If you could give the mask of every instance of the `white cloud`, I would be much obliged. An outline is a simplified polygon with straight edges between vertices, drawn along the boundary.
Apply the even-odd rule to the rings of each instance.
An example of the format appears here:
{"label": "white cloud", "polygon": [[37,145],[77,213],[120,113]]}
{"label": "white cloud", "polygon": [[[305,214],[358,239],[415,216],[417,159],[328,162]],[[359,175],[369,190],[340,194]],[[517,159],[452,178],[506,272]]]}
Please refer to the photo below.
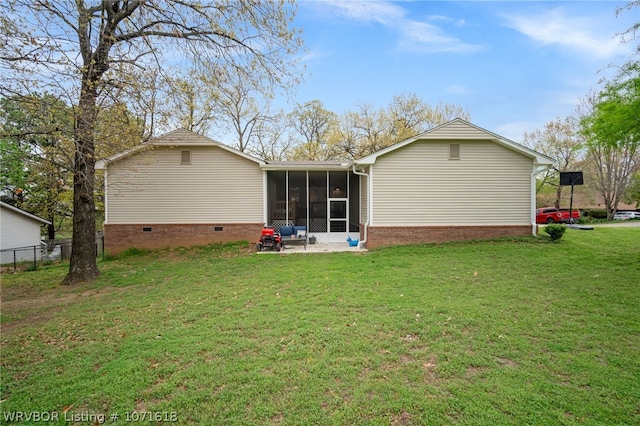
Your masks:
{"label": "white cloud", "polygon": [[448,35],[438,27],[427,23],[416,21],[407,21],[399,29],[402,36],[399,45],[401,49],[407,51],[428,53],[431,52],[457,52],[461,53],[481,50],[482,46],[465,43],[458,39]]}
{"label": "white cloud", "polygon": [[316,49],[312,49],[303,56],[300,59],[301,62],[307,62],[321,59],[330,56],[330,53]]}
{"label": "white cloud", "polygon": [[428,15],[428,20],[433,21],[448,23],[450,23],[457,27],[462,27],[467,25],[466,20],[462,19],[457,19],[445,16],[439,15]]}
{"label": "white cloud", "polygon": [[463,85],[458,85],[454,84],[447,87],[446,90],[449,93],[456,95],[465,95],[473,93],[473,91],[469,88]]}
{"label": "white cloud", "polygon": [[322,3],[332,6],[334,12],[350,19],[366,22],[375,22],[384,25],[391,25],[395,22],[406,19],[406,10],[396,5],[389,3],[377,1],[355,1],[333,0],[328,0]]}
{"label": "white cloud", "polygon": [[543,124],[536,122],[528,122],[521,121],[515,122],[505,123],[496,127],[492,131],[511,140],[516,142],[521,143],[525,132],[531,132],[542,127]]}
{"label": "white cloud", "polygon": [[[359,1],[327,0],[320,4],[330,6],[334,14],[353,20],[368,23],[377,23],[399,34],[398,46],[401,50],[420,53],[445,52],[456,52],[461,53],[481,50],[483,46],[466,43],[459,39],[446,33],[443,29],[435,25],[408,17],[408,10],[398,5],[384,1]],[[438,15],[427,17],[432,21],[438,21],[452,23],[457,27],[465,25],[465,21]]]}
{"label": "white cloud", "polygon": [[583,52],[587,52],[599,58],[607,58],[623,52],[624,48],[620,45],[619,40],[613,33],[600,26],[598,17],[585,17],[567,16],[564,8],[559,7],[547,12],[535,15],[505,15],[504,17],[507,21],[507,26],[527,36],[543,45],[556,45]]}

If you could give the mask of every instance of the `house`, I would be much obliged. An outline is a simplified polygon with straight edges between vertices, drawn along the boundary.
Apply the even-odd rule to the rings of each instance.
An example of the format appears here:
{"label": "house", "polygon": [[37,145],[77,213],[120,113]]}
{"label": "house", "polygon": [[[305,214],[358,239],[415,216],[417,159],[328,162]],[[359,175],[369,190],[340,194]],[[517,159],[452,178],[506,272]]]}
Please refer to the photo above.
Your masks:
{"label": "house", "polygon": [[266,162],[205,137],[180,129],[152,140],[148,143],[98,162],[97,168],[105,171],[105,251],[115,253],[130,247],[159,248],[257,239],[263,226],[303,225],[321,242],[343,242],[350,236],[369,248],[387,245],[527,235],[535,234],[535,181],[537,173],[553,164],[551,159],[514,142],[460,119],[456,119],[356,161],[311,162],[307,161]]}
{"label": "house", "polygon": [[505,237],[535,234],[535,187],[536,174],[552,165],[552,159],[507,139],[460,119],[456,119],[356,161],[356,165],[367,172],[364,218],[369,222],[364,228],[367,247],[396,244]]}
{"label": "house", "polygon": [[41,226],[50,224],[50,222],[4,202],[0,202],[0,245],[1,255],[0,264],[27,261],[40,260],[41,256]]}

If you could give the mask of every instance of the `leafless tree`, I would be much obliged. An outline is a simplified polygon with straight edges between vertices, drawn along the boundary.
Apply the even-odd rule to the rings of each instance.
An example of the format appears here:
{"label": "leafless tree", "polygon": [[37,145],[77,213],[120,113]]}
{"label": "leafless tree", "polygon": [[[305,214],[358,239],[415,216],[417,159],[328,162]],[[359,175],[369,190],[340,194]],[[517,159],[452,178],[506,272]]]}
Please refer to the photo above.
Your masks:
{"label": "leafless tree", "polygon": [[537,185],[539,190],[546,185],[552,185],[556,186],[556,195],[555,204],[556,208],[560,208],[562,193],[562,186],[559,185],[559,172],[571,171],[584,157],[584,141],[580,131],[578,119],[573,115],[564,119],[559,118],[546,124],[543,130],[537,130],[525,133],[523,137],[523,141],[525,145],[554,159],[554,163],[553,168],[547,171],[538,181]]}
{"label": "leafless tree", "polygon": [[3,75],[0,92],[3,96],[27,94],[40,90],[63,92],[75,100],[76,112],[73,140],[75,145],[73,244],[69,272],[63,283],[69,284],[94,280],[99,274],[96,261],[94,184],[96,153],[95,125],[102,103],[126,92],[132,93],[140,90],[136,76],[141,70],[158,70],[170,65],[209,63],[218,63],[248,75],[257,68],[262,78],[266,78],[274,85],[288,86],[295,80],[296,70],[294,55],[301,45],[297,32],[290,27],[294,12],[290,4],[278,1],[226,0],[207,2],[183,0],[107,0],[97,1],[10,0],[0,11],[0,71]]}

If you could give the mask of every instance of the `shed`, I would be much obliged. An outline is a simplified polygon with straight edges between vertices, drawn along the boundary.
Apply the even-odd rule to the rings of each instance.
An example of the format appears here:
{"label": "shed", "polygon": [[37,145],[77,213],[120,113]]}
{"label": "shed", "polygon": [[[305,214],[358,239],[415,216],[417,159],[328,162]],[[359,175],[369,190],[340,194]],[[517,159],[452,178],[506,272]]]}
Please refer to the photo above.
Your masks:
{"label": "shed", "polygon": [[41,226],[50,224],[50,222],[32,214],[4,202],[0,202],[0,236],[1,264],[25,261],[33,261],[35,256],[36,260],[40,260],[41,256]]}

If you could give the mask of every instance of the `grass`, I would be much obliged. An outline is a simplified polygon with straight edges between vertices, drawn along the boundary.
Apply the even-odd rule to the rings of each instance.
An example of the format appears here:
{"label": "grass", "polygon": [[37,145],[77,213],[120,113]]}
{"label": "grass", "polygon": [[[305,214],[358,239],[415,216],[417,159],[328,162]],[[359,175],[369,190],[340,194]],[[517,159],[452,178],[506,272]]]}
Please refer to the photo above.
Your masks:
{"label": "grass", "polygon": [[[182,424],[298,424],[629,425],[640,424],[640,248],[640,228],[598,228],[592,232],[568,230],[558,245],[541,238],[385,248],[361,254],[254,255],[238,244],[151,252],[135,251],[101,262],[102,276],[93,284],[75,287],[59,287],[67,268],[65,264],[2,277],[2,336],[1,397],[2,423],[14,412],[53,412],[63,416],[104,414],[109,424],[125,424],[126,412],[148,412]],[[121,414],[118,421],[111,422],[111,413]]]}

